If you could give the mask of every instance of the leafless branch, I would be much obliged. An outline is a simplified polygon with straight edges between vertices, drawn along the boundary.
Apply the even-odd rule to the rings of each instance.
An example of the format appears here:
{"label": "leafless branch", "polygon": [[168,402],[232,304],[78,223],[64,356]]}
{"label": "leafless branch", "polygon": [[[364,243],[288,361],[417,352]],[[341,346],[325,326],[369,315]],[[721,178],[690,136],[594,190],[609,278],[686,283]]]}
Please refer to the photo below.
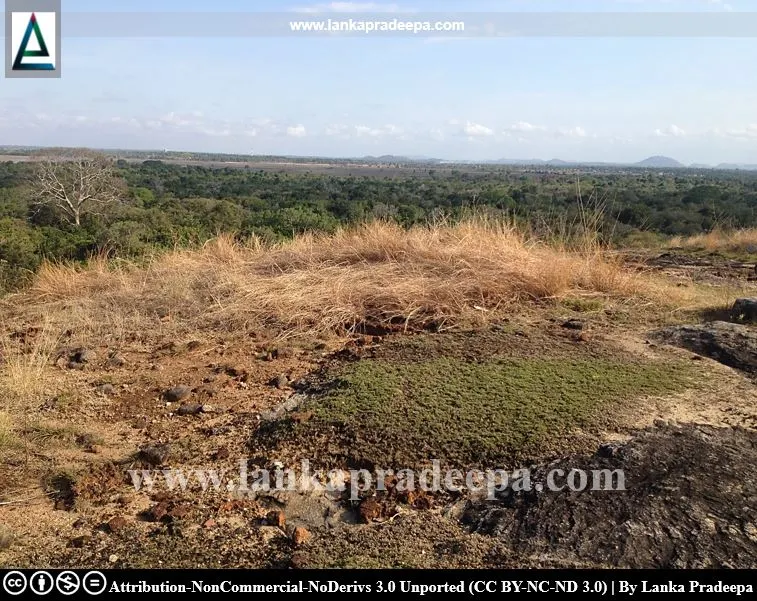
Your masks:
{"label": "leafless branch", "polygon": [[111,159],[101,154],[85,150],[69,151],[43,157],[37,162],[32,185],[35,204],[51,207],[60,213],[67,222],[77,227],[81,225],[81,218],[87,214],[96,214],[106,207],[123,199],[124,183],[115,172]]}

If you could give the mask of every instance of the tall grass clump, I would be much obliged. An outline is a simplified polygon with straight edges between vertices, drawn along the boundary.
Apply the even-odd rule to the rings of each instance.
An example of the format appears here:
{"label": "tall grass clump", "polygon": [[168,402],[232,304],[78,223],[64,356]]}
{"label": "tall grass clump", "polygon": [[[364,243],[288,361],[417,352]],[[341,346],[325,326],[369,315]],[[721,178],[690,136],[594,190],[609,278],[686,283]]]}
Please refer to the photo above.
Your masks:
{"label": "tall grass clump", "polygon": [[594,222],[584,222],[582,237],[543,239],[503,219],[472,217],[457,223],[442,222],[405,229],[393,223],[377,221],[339,230],[332,234],[305,233],[287,242],[266,244],[255,238],[244,244],[223,235],[197,249],[175,249],[140,265],[121,263],[114,265],[98,259],[82,267],[45,263],[30,288],[10,302],[26,303],[28,315],[37,310],[79,327],[106,329],[116,327],[149,332],[182,325],[194,330],[206,328],[236,330],[261,327],[278,328],[283,332],[314,333],[343,333],[363,324],[448,327],[472,320],[478,322],[575,295],[618,299],[669,302],[668,292],[647,274],[626,268],[617,256],[608,252],[591,232]]}

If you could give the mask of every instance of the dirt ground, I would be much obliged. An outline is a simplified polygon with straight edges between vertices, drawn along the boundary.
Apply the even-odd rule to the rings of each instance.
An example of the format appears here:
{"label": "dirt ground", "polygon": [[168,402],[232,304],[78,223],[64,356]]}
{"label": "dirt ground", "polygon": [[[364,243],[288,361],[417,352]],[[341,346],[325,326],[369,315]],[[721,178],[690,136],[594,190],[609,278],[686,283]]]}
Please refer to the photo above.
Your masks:
{"label": "dirt ground", "polygon": [[[537,311],[484,332],[365,335],[326,343],[227,338],[135,341],[120,347],[92,346],[85,362],[70,359],[82,349],[64,348],[47,369],[56,376],[57,390],[78,390],[75,403],[65,392],[52,395],[30,413],[26,444],[5,454],[0,463],[0,565],[23,567],[472,567],[533,566],[556,567],[757,567],[757,492],[754,472],[757,419],[757,386],[743,374],[708,358],[651,340],[648,323],[618,322],[604,312]],[[381,508],[366,512],[368,498],[358,503],[314,493],[240,495],[235,481],[210,491],[135,490],[127,469],[207,467],[239,472],[240,460],[264,465],[293,462],[315,451],[345,463],[350,447],[324,429],[304,446],[260,444],[261,435],[272,422],[310,420],[300,403],[346,366],[377,360],[405,365],[440,358],[478,365],[492,356],[525,360],[547,354],[665,365],[688,365],[692,384],[674,392],[628,395],[608,411],[608,419],[588,422],[531,460],[537,475],[554,466],[624,468],[629,475],[626,492],[517,494],[486,502],[455,494],[372,499]],[[16,338],[34,338],[34,327],[18,321]],[[179,400],[170,400],[166,391],[185,385]],[[751,285],[740,270],[739,285]]]}

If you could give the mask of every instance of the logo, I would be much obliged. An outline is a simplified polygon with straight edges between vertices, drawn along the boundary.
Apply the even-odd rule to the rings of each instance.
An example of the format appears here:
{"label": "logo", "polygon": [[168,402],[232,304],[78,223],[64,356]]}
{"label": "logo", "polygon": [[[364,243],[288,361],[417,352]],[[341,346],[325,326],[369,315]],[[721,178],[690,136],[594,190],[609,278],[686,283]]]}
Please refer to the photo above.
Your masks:
{"label": "logo", "polygon": [[75,594],[80,589],[80,580],[77,574],[71,571],[62,571],[57,577],[55,581],[56,587],[60,593],[67,596]]}
{"label": "logo", "polygon": [[16,571],[12,571],[7,573],[3,579],[3,589],[10,595],[20,595],[27,589],[27,581],[26,577],[22,572]]}
{"label": "logo", "polygon": [[54,71],[56,67],[56,12],[11,12],[11,46],[14,53],[14,58],[12,66],[12,71]]}
{"label": "logo", "polygon": [[29,579],[29,586],[30,590],[38,595],[45,595],[51,592],[55,586],[55,582],[52,576],[48,572],[42,571],[36,571]]}
{"label": "logo", "polygon": [[86,573],[82,579],[82,586],[87,593],[91,595],[98,595],[103,593],[107,586],[107,579],[100,571],[91,571]]}

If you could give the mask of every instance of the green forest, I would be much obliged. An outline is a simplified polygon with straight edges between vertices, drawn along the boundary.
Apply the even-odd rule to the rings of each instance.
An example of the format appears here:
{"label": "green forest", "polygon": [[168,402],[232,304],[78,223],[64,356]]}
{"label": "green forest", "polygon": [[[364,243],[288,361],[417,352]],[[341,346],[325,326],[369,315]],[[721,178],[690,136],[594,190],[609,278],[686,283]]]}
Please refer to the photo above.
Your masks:
{"label": "green forest", "polygon": [[0,162],[0,291],[18,288],[44,259],[81,261],[96,253],[131,259],[160,248],[199,244],[221,232],[233,232],[242,239],[254,234],[266,240],[278,240],[305,231],[333,231],[338,227],[372,219],[391,219],[408,226],[441,219],[456,220],[475,211],[520,222],[536,231],[558,231],[581,219],[587,210],[602,209],[600,228],[607,243],[630,244],[637,240],[663,240],[668,236],[697,234],[717,228],[757,227],[757,172],[737,171],[628,169],[618,168],[551,168],[483,166],[418,165],[410,169],[376,169],[376,175],[334,175],[308,171],[306,167],[293,172],[257,169],[254,163],[246,167],[182,165],[154,160],[135,162],[120,160],[111,165],[115,177],[123,183],[118,199],[97,211],[83,211],[78,225],[53,205],[40,203],[35,163]]}

